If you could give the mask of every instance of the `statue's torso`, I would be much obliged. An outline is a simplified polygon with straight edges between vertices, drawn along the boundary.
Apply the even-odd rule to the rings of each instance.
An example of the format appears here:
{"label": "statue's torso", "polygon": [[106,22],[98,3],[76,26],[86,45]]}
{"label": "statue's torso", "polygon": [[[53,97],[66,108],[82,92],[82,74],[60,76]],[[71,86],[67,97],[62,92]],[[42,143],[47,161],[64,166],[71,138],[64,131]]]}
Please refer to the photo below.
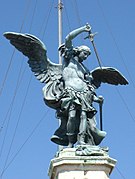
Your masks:
{"label": "statue's torso", "polygon": [[84,76],[86,72],[85,68],[81,65],[83,64],[81,64],[74,59],[70,59],[69,61],[64,64],[63,73],[63,78],[65,82],[65,87],[69,87],[73,88],[78,91],[82,91],[87,88],[87,85],[85,81]]}

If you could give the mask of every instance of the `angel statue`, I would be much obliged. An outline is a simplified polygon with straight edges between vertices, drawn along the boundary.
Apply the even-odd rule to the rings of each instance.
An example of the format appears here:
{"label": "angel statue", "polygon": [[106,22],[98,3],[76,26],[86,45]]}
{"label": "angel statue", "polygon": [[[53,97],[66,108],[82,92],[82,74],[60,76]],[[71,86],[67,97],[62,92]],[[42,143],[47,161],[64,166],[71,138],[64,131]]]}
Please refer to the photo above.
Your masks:
{"label": "angel statue", "polygon": [[129,83],[125,78],[117,69],[109,67],[99,67],[91,71],[89,71],[83,63],[91,53],[90,48],[84,45],[76,47],[73,47],[72,40],[80,34],[83,33],[91,34],[91,26],[87,24],[74,30],[67,35],[64,43],[58,48],[63,58],[62,64],[56,64],[51,62],[47,56],[47,51],[45,46],[43,42],[33,35],[10,32],[3,33],[4,35],[10,42],[14,46],[26,56],[28,57],[28,63],[32,71],[36,77],[40,82],[45,83],[45,85],[43,88],[43,93],[45,104],[50,107],[56,110],[56,115],[59,120],[60,118],[61,124],[55,132],[51,139],[54,143],[64,146],[73,147],[76,142],[81,145],[85,145],[98,146],[104,138],[107,132],[101,130],[97,128],[96,123],[95,116],[97,111],[93,105],[94,101],[101,105],[103,102],[103,97],[96,95],[95,90],[100,87],[101,83],[106,83],[114,85],[125,85]]}

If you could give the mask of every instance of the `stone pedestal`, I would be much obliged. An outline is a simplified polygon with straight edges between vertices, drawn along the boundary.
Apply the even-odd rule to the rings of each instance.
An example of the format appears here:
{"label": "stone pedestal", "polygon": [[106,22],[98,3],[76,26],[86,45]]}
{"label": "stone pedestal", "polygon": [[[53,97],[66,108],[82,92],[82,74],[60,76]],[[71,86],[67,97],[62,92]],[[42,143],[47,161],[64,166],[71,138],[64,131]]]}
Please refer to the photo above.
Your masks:
{"label": "stone pedestal", "polygon": [[50,179],[109,179],[109,177],[117,161],[111,158],[107,155],[101,156],[76,156],[76,149],[74,148],[65,148],[67,149],[63,149],[59,154],[59,156],[51,160],[50,166],[49,169],[49,173]]}

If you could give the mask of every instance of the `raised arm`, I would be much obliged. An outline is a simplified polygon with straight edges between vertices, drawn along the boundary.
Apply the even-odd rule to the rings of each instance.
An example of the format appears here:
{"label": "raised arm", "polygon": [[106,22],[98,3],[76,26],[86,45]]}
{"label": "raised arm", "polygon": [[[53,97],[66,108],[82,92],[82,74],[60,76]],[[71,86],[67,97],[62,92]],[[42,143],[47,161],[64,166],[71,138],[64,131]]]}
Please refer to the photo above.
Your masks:
{"label": "raised arm", "polygon": [[65,47],[67,48],[71,48],[72,46],[72,40],[77,36],[83,32],[90,32],[91,28],[92,27],[88,24],[86,24],[86,25],[74,30],[67,35],[65,41]]}

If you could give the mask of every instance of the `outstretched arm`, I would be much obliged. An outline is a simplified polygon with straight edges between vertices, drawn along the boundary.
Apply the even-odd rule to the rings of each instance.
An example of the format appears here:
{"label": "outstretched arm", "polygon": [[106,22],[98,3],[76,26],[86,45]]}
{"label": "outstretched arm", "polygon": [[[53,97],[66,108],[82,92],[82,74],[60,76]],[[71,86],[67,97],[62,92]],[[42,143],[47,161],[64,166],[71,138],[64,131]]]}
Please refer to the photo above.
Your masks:
{"label": "outstretched arm", "polygon": [[65,40],[65,44],[66,48],[71,48],[72,46],[72,40],[77,36],[83,32],[90,32],[91,28],[92,27],[88,24],[86,24],[86,25],[74,30],[67,35]]}

